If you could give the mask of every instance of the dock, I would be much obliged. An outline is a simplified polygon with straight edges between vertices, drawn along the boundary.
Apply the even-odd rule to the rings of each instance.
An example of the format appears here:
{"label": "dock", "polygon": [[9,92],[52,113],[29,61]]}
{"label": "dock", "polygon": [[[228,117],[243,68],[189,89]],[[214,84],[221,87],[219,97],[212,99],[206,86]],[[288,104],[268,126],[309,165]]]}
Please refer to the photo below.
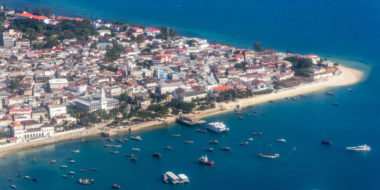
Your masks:
{"label": "dock", "polygon": [[189,126],[197,125],[206,123],[206,121],[204,120],[193,119],[188,117],[182,116],[178,116],[180,117],[176,118],[176,122]]}

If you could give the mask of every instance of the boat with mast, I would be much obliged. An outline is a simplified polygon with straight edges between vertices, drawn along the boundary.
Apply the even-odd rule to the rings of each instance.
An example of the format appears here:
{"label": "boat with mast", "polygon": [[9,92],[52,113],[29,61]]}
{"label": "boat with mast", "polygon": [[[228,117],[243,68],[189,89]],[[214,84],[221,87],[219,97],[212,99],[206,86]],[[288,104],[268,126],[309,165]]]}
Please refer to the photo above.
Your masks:
{"label": "boat with mast", "polygon": [[273,151],[271,149],[272,146],[270,144],[267,149],[265,144],[264,146],[264,152],[258,153],[258,156],[265,158],[270,158],[272,159],[279,158],[280,154],[278,153],[273,153]]}

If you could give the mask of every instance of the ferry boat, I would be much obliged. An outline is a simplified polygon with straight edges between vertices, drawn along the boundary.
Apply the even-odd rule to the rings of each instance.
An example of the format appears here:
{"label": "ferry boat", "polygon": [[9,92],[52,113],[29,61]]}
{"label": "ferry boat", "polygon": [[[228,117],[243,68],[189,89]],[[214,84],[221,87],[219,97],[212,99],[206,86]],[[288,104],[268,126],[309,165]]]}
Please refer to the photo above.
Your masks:
{"label": "ferry boat", "polygon": [[346,147],[347,150],[360,151],[370,151],[371,150],[370,146],[369,146],[365,144],[363,145],[361,145],[353,147]]}
{"label": "ferry boat", "polygon": [[211,122],[213,123],[209,123],[207,127],[208,130],[218,133],[225,132],[229,131],[229,128],[226,127],[224,123],[220,122]]}
{"label": "ferry boat", "polygon": [[81,184],[86,184],[84,185],[93,184],[94,183],[94,179],[90,178],[92,179],[86,178],[81,179],[83,178],[79,178],[78,182]]}
{"label": "ferry boat", "polygon": [[203,155],[205,156],[201,156],[199,159],[199,163],[203,165],[207,165],[212,166],[214,165],[214,161],[209,161],[207,155]]}
{"label": "ferry boat", "polygon": [[78,150],[73,150],[70,152],[75,153],[80,153],[80,150],[76,149]]}
{"label": "ferry boat", "polygon": [[111,187],[114,189],[120,189],[121,186],[117,184],[113,184]]}
{"label": "ferry boat", "polygon": [[168,171],[163,174],[163,182],[166,183],[179,184],[188,183],[190,182],[188,177],[184,174],[178,174],[178,176],[173,173],[174,172]]}
{"label": "ferry boat", "polygon": [[142,141],[142,138],[139,136],[135,136],[130,138],[133,140],[138,141]]}
{"label": "ferry boat", "polygon": [[286,142],[286,139],[281,138],[276,140],[279,142]]}

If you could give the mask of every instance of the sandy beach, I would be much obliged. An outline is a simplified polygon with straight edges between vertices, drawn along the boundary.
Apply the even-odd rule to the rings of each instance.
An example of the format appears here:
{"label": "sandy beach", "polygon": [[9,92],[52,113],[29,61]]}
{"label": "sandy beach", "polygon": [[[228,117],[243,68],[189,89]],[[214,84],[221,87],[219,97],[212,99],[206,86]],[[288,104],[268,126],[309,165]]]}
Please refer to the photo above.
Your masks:
{"label": "sandy beach", "polygon": [[[217,103],[215,108],[188,115],[195,118],[203,118],[222,113],[233,111],[236,106],[245,107],[247,106],[260,104],[285,98],[299,95],[303,95],[331,88],[351,85],[360,82],[364,76],[364,72],[359,70],[343,66],[339,66],[339,68],[342,72],[338,75],[332,77],[327,80],[299,86],[274,92],[270,94],[260,95],[244,99],[239,99],[234,102],[226,103]],[[80,129],[54,135],[54,136],[31,140],[27,142],[23,142],[15,144],[9,144],[0,146],[0,157],[3,157],[7,155],[18,151],[40,146],[49,144],[95,136],[99,136],[102,130],[108,123],[102,123],[88,129]],[[124,133],[145,130],[157,127],[166,126],[165,124],[175,123],[175,116],[167,117],[165,122],[155,121],[150,121],[130,126],[111,129],[108,132],[112,135],[116,135]]]}

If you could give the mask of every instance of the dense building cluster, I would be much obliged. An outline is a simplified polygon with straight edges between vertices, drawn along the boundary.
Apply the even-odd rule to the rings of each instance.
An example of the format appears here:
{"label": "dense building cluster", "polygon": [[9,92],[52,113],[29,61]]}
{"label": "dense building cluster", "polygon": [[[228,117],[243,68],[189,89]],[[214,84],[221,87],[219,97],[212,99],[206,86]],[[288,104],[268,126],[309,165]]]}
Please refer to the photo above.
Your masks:
{"label": "dense building cluster", "polygon": [[171,99],[187,102],[208,97],[216,97],[222,92],[232,90],[238,92],[259,92],[281,87],[278,82],[290,81],[298,77],[293,60],[304,59],[313,64],[307,67],[308,76],[300,76],[308,81],[323,80],[335,74],[339,71],[331,62],[321,59],[315,55],[302,55],[265,50],[255,51],[248,49],[241,49],[226,45],[210,44],[204,39],[182,37],[174,34],[172,30],[166,27],[157,28],[149,28],[97,21],[91,21],[92,26],[98,33],[87,37],[86,41],[74,38],[66,39],[59,39],[59,43],[51,48],[35,48],[34,44],[45,44],[49,39],[43,34],[38,34],[32,39],[16,28],[12,28],[12,22],[22,19],[31,20],[36,20],[47,25],[56,25],[65,20],[84,22],[85,19],[77,18],[40,16],[25,12],[18,12],[14,10],[2,10],[7,19],[2,25],[4,29],[1,35],[0,60],[0,97],[1,101],[0,124],[7,141],[15,141],[53,135],[64,124],[75,124],[78,118],[69,114],[68,108],[90,112],[101,110],[109,112],[120,107],[119,96],[126,93],[129,97],[138,97],[141,109],[145,109],[152,103],[151,96],[165,95]]}

